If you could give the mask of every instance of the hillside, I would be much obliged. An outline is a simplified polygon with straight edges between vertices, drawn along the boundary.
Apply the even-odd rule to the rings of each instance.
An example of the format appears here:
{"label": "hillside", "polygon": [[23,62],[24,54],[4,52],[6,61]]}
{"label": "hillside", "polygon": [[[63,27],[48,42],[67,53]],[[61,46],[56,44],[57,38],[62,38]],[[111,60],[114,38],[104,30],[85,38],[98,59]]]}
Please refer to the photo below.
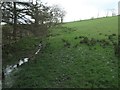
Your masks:
{"label": "hillside", "polygon": [[[113,88],[118,87],[118,56],[117,58],[118,53],[116,49],[117,45],[118,31],[118,17],[108,17],[106,18],[102,18],[90,20],[72,22],[66,23],[53,27],[49,30],[50,34],[47,37],[45,41],[46,43],[46,47],[42,49],[42,50],[34,59],[34,60],[23,66],[16,72],[15,71],[12,75],[13,80],[14,79],[12,87],[14,88],[16,87],[27,88],[25,87],[38,88],[46,88],[44,87],[51,88],[69,88],[67,87],[74,88]],[[31,44],[30,41],[32,39],[27,39],[23,42],[28,42],[28,45]],[[39,41],[37,38],[35,42],[34,40],[33,38],[31,42],[37,43],[36,42]],[[28,49],[27,53],[29,51],[29,47]],[[19,47],[19,43],[18,46],[16,47]],[[25,46],[24,49],[26,49]]]}

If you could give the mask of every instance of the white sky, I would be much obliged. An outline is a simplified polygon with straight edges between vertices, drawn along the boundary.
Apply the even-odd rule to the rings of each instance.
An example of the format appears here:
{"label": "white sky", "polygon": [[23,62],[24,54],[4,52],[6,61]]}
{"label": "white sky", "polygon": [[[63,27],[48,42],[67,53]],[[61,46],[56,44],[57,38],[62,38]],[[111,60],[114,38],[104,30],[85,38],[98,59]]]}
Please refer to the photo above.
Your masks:
{"label": "white sky", "polygon": [[64,21],[68,22],[69,21],[79,20],[88,19],[92,17],[97,17],[98,15],[98,11],[99,13],[99,17],[107,16],[106,15],[107,11],[109,11],[109,16],[113,15],[111,14],[111,10],[109,9],[115,9],[115,12],[118,13],[118,1],[120,0],[40,0],[43,2],[48,4],[46,5],[50,5],[50,6],[54,4],[56,4],[60,6],[65,9],[65,10],[67,13],[64,19]]}

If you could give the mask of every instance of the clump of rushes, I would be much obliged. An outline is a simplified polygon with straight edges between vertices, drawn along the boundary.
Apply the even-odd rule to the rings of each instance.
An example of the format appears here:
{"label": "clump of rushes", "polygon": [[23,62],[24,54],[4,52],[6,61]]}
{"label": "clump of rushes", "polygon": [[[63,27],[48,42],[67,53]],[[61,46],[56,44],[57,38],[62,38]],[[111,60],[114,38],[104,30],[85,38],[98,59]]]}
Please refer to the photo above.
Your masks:
{"label": "clump of rushes", "polygon": [[64,47],[66,47],[70,48],[70,44],[71,45],[67,40],[63,39],[62,40],[64,44]]}

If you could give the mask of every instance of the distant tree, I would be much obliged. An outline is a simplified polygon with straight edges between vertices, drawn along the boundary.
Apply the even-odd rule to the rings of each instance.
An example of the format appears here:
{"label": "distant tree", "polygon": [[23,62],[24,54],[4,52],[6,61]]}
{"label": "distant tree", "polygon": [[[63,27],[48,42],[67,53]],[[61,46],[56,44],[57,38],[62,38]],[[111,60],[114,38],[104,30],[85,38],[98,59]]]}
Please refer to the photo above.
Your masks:
{"label": "distant tree", "polygon": [[63,19],[66,13],[64,9],[63,11],[62,7],[61,9],[60,6],[56,5],[53,5],[51,8],[52,16],[53,14],[53,20],[52,18],[53,22],[58,23],[60,22],[63,23]]}
{"label": "distant tree", "polygon": [[112,16],[116,16],[116,14],[115,9],[111,9],[112,15]]}
{"label": "distant tree", "polygon": [[32,23],[33,26],[31,26],[36,28],[32,29],[32,31],[34,34],[39,36],[40,34],[41,36],[46,34],[48,29],[50,26],[52,14],[51,15],[50,8],[49,7],[43,4],[41,3],[43,2],[36,1],[35,5],[34,3],[31,3],[31,8],[30,6],[29,11],[25,12],[26,14],[27,15],[31,17],[31,19],[35,20],[32,22]]}
{"label": "distant tree", "polygon": [[61,19],[61,23],[63,23],[63,20],[66,13],[64,10],[60,10],[60,15],[59,15]]}

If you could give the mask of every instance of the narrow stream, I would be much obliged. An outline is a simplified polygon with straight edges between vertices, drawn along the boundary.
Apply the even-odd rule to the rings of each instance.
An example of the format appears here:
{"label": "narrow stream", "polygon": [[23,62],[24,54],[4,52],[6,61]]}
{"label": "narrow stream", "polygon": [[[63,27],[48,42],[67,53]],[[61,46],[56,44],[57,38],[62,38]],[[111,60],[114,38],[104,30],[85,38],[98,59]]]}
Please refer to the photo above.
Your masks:
{"label": "narrow stream", "polygon": [[[11,87],[12,87],[12,83],[15,81],[13,80],[11,75],[13,71],[16,72],[17,72],[20,66],[26,64],[24,63],[28,63],[31,58],[25,57],[25,58],[18,60],[20,61],[16,64],[11,65],[7,65],[5,69],[3,70],[4,80],[4,86]],[[41,42],[38,46],[39,46],[37,51],[35,52],[33,56],[37,55],[40,51],[42,47],[42,46]]]}

